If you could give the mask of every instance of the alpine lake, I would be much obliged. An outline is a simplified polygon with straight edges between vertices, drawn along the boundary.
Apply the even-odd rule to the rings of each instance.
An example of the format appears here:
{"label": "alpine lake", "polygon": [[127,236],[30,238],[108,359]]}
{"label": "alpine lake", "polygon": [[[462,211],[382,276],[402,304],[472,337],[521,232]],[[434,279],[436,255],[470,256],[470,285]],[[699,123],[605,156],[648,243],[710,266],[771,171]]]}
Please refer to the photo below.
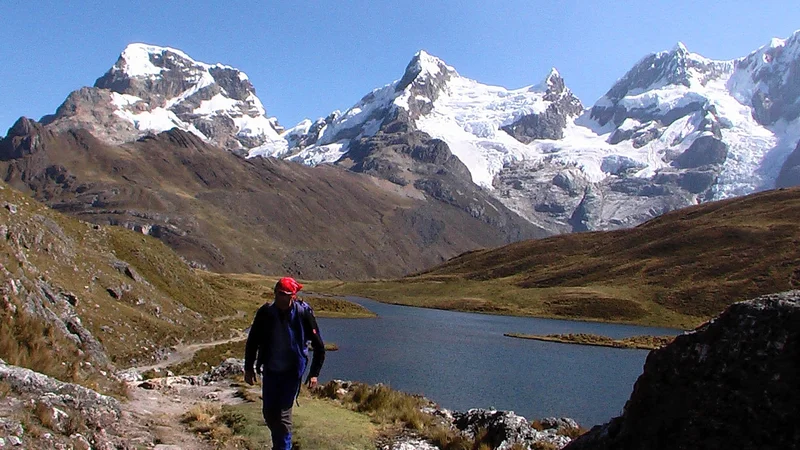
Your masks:
{"label": "alpine lake", "polygon": [[320,378],[321,382],[337,379],[386,384],[396,390],[423,395],[445,408],[462,411],[474,408],[493,408],[513,411],[531,421],[547,417],[570,417],[586,428],[603,423],[620,414],[643,367],[648,351],[556,343],[505,337],[508,332],[543,335],[549,334],[588,333],[620,338],[638,335],[677,335],[680,330],[598,323],[478,314],[392,305],[355,297],[345,297],[377,313],[378,317],[366,319],[318,319],[323,340],[338,344],[339,351],[328,353]]}

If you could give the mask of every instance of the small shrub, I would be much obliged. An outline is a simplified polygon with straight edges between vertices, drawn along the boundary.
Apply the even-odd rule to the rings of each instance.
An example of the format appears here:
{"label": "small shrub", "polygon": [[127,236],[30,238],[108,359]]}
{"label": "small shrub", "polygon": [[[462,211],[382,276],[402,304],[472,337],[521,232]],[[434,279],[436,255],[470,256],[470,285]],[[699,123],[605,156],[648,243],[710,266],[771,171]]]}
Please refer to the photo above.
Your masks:
{"label": "small shrub", "polygon": [[330,381],[315,391],[315,395],[319,397],[331,399],[337,399],[337,394],[338,384],[334,381]]}
{"label": "small shrub", "polygon": [[221,406],[204,403],[193,406],[185,413],[181,419],[183,423],[187,424],[190,431],[200,434],[206,439],[216,444],[221,448],[247,449],[256,448],[247,438],[235,435],[244,431],[247,425],[247,418],[242,414],[230,409],[225,409]]}

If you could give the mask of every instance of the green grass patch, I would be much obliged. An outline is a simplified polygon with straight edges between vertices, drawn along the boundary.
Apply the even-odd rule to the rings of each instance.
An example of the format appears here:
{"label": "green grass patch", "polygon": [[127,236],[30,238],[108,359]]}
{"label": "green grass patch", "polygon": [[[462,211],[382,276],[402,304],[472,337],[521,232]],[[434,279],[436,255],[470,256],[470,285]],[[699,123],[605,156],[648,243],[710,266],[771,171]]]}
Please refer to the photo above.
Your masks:
{"label": "green grass patch", "polygon": [[[378,429],[367,416],[350,410],[332,401],[310,397],[305,391],[299,400],[300,406],[293,407],[293,439],[302,449],[315,450],[371,450],[375,448],[374,442],[378,433]],[[271,439],[269,430],[264,423],[259,400],[236,405],[221,406],[213,415],[214,420],[208,421],[202,410],[197,415],[201,420],[187,421],[187,425],[196,432],[221,445],[236,446],[247,449],[271,448]],[[246,388],[248,392],[256,390],[253,388]]]}

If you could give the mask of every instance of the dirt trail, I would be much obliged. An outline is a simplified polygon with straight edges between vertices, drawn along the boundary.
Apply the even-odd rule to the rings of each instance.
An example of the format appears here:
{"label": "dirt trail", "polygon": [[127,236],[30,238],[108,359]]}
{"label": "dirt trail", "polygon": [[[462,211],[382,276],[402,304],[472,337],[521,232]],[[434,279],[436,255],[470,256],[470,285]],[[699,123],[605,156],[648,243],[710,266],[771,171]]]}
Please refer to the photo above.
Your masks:
{"label": "dirt trail", "polygon": [[144,441],[153,440],[157,443],[166,446],[161,448],[173,450],[210,450],[216,448],[196,434],[188,431],[182,420],[183,415],[194,406],[201,403],[238,404],[244,401],[234,395],[237,389],[228,381],[203,386],[189,384],[181,377],[168,377],[151,381],[157,381],[153,389],[139,388],[140,382],[129,383],[130,400],[123,403],[123,420],[129,422],[126,426],[132,436],[142,436]]}
{"label": "dirt trail", "polygon": [[143,366],[133,367],[140,373],[155,369],[160,369],[192,359],[195,353],[200,350],[206,348],[238,341],[242,341],[247,338],[247,334],[241,331],[237,335],[226,339],[204,343],[201,343],[175,346],[175,350],[165,359],[155,364]]}

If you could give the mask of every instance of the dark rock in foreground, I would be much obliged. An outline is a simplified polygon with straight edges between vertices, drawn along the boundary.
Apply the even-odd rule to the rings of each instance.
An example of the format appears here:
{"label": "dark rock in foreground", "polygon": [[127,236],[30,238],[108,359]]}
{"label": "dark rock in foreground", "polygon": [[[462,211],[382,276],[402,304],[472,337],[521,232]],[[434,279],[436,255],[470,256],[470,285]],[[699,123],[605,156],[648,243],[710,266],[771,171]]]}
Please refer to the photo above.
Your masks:
{"label": "dark rock in foreground", "polygon": [[761,297],[732,305],[717,318],[703,325],[692,333],[677,337],[673,343],[650,354],[622,416],[595,428],[566,447],[570,450],[632,449],[787,449],[800,448],[800,429],[797,425],[800,416],[800,290]]}

